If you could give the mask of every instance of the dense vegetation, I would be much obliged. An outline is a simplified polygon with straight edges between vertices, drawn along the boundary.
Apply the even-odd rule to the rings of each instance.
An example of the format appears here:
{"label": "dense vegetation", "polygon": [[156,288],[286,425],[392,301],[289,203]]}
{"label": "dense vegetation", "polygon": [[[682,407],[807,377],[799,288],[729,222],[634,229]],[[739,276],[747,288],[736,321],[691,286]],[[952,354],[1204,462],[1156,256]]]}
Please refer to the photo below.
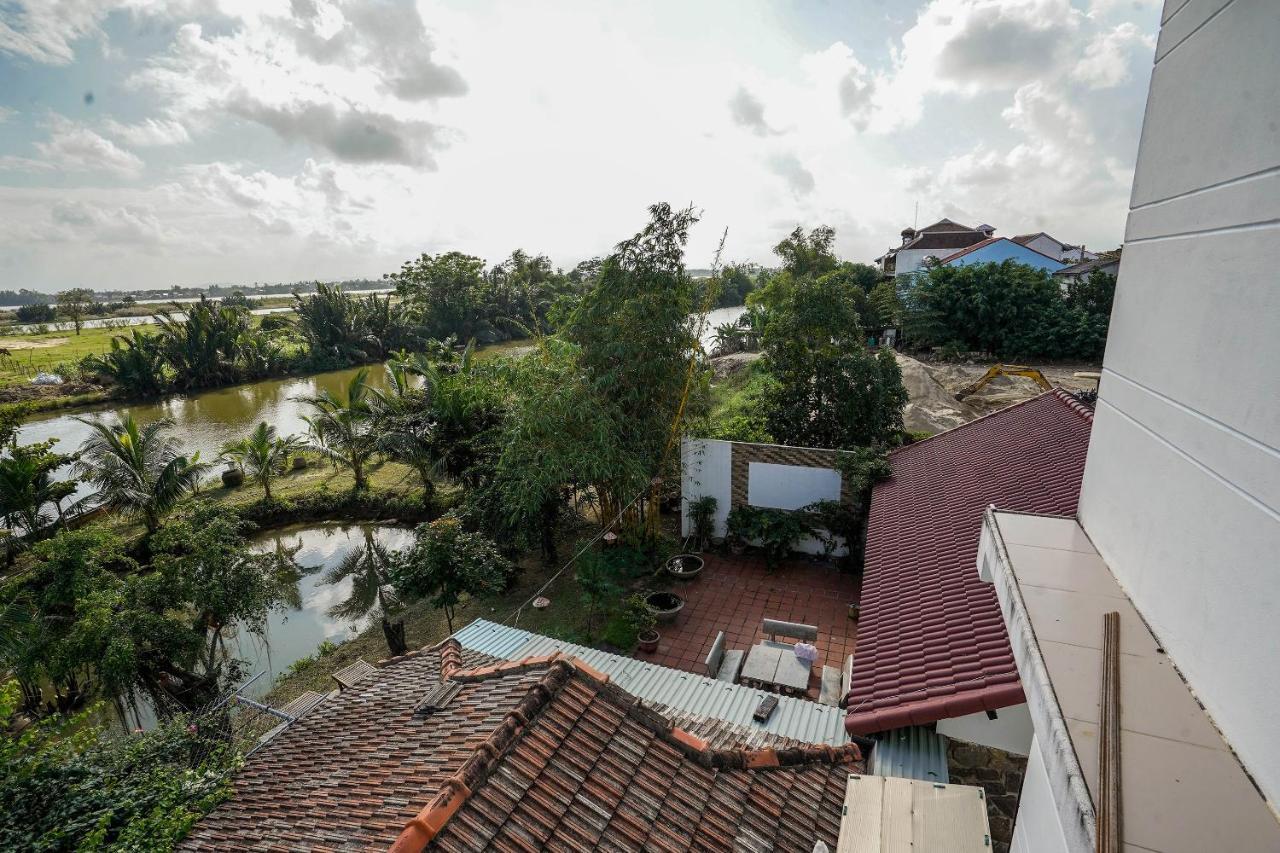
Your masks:
{"label": "dense vegetation", "polygon": [[1100,271],[1063,289],[1050,273],[1007,260],[1003,263],[934,268],[912,277],[903,277],[900,292],[902,326],[906,345],[915,348],[938,348],[955,353],[978,353],[1004,359],[1100,359],[1105,345],[1116,278]]}

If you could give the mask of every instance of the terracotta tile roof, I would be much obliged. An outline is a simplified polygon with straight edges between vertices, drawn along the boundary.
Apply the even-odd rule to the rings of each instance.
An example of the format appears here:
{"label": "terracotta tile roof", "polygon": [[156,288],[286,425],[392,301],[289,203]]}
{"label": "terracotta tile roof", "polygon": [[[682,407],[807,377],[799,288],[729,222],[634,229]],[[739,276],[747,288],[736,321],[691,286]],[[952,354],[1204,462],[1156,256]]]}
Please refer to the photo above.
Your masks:
{"label": "terracotta tile roof", "polygon": [[875,487],[871,503],[862,594],[851,690],[847,696],[846,730],[854,734],[865,734],[1019,704],[1024,700],[995,591],[977,577],[976,560],[983,510],[993,504],[1000,509],[1054,515],[1075,515],[1093,412],[1067,393],[1057,389],[892,453],[893,476]]}
{"label": "terracotta tile roof", "polygon": [[[201,821],[182,847],[195,850],[371,848],[414,850],[544,849],[551,841],[580,848],[641,849],[812,848],[815,840],[836,844],[847,774],[865,769],[858,746],[796,746],[781,742],[760,748],[716,746],[674,725],[585,663],[558,655],[505,662],[459,648],[455,640],[438,647],[384,662],[378,674],[337,695],[258,752],[236,778],[233,797]],[[731,744],[722,728],[714,728],[718,743]]]}

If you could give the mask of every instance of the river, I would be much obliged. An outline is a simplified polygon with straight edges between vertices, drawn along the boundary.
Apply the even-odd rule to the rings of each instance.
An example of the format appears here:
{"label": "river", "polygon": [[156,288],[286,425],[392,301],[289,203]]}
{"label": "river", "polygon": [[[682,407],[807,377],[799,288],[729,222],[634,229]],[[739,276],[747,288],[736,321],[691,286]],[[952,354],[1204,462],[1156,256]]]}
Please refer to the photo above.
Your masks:
{"label": "river", "polygon": [[[107,423],[130,413],[142,424],[164,417],[173,419],[175,427],[171,434],[177,438],[188,453],[199,452],[202,460],[213,461],[226,443],[245,436],[263,419],[273,425],[281,435],[305,435],[308,429],[304,418],[311,410],[296,398],[316,395],[324,389],[339,394],[359,368],[351,368],[309,376],[265,380],[150,402],[123,405],[113,404],[74,413],[50,413],[34,416],[18,430],[18,443],[26,444],[53,438],[60,439],[56,451],[67,453],[77,450],[92,430],[78,418]],[[736,320],[746,310],[740,306],[709,311],[701,335],[704,348],[710,352],[716,326]],[[382,365],[368,366],[371,382],[379,389],[388,388]],[[77,500],[88,495],[91,490],[83,484],[71,500]],[[494,349],[508,349],[508,345],[496,345]]]}
{"label": "river", "polygon": [[[18,430],[18,443],[26,444],[53,438],[59,439],[56,451],[69,453],[77,449],[93,430],[79,418],[100,422],[110,422],[131,413],[141,424],[167,417],[174,421],[175,427],[171,433],[188,453],[199,452],[202,460],[211,461],[217,457],[225,443],[245,436],[263,419],[276,428],[280,435],[307,434],[305,418],[311,408],[295,398],[316,395],[324,390],[340,394],[359,368],[350,368],[303,377],[265,380],[150,402],[122,405],[113,404],[73,414],[57,413],[34,416]],[[376,364],[368,367],[371,385],[383,389],[388,388],[383,366]],[[77,500],[90,494],[90,488],[82,484],[71,500]]]}

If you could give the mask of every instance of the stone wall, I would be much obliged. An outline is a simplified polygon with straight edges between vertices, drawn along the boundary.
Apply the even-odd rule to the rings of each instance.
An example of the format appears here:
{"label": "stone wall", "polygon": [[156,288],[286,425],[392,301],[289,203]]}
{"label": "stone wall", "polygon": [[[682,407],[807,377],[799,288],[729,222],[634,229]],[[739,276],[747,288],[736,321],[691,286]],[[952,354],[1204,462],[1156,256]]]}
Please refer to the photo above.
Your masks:
{"label": "stone wall", "polygon": [[1027,763],[1027,758],[998,749],[951,740],[948,745],[948,766],[951,783],[978,786],[985,790],[994,853],[1007,853],[1012,839],[1014,822]]}

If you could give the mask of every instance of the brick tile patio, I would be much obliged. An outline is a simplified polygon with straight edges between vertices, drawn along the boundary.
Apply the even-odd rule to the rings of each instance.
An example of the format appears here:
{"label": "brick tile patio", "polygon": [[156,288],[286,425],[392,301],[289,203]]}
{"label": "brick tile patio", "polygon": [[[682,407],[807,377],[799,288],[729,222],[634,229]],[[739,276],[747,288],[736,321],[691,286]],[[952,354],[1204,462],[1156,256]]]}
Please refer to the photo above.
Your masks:
{"label": "brick tile patio", "polygon": [[703,555],[707,566],[694,581],[676,583],[672,589],[686,599],[686,605],[673,624],[658,625],[662,637],[657,653],[636,655],[643,660],[705,675],[705,660],[718,630],[726,631],[726,648],[748,650],[765,636],[761,632],[762,619],[769,618],[816,625],[818,629],[817,649],[819,654],[810,683],[810,696],[817,698],[822,665],[840,668],[847,656],[853,652],[857,623],[848,617],[848,607],[859,600],[860,582],[857,576],[803,560],[787,561],[773,573],[766,572],[762,557]]}

